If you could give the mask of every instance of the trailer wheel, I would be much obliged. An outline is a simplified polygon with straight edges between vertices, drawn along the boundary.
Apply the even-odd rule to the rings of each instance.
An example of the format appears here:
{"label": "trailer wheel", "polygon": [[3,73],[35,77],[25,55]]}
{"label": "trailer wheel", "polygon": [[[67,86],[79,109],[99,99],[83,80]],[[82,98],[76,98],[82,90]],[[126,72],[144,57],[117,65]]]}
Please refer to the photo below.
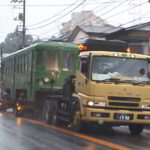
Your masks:
{"label": "trailer wheel", "polygon": [[80,110],[80,106],[78,103],[75,107],[73,115],[72,122],[69,126],[71,129],[72,130],[76,132],[79,132],[83,131],[83,124],[81,120]]}
{"label": "trailer wheel", "polygon": [[129,124],[129,126],[128,124],[131,135],[140,135],[142,132],[144,128],[144,125],[140,124]]}
{"label": "trailer wheel", "polygon": [[48,124],[49,124],[50,120],[50,112],[49,114],[50,110],[50,106],[48,101],[47,100],[44,104],[43,108],[42,117],[44,122]]}
{"label": "trailer wheel", "polygon": [[57,107],[55,103],[55,101],[51,100],[49,101],[45,103],[44,102],[43,114],[43,118],[46,123],[52,125],[56,125],[54,126],[58,125],[58,120]]}

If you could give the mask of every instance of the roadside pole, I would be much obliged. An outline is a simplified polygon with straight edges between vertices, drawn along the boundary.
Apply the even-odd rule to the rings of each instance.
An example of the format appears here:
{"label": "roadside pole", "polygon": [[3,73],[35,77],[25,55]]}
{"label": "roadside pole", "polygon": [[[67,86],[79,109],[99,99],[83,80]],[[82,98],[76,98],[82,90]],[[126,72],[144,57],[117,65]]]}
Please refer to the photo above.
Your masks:
{"label": "roadside pole", "polygon": [[3,90],[2,92],[3,86],[3,68],[2,59],[3,55],[2,57],[3,54],[2,49],[2,45],[0,51],[1,55],[0,53],[1,57],[0,59],[1,61],[1,66],[0,70],[1,68],[0,72],[1,70],[1,74],[0,85],[1,83],[0,88],[0,94],[2,94]]}

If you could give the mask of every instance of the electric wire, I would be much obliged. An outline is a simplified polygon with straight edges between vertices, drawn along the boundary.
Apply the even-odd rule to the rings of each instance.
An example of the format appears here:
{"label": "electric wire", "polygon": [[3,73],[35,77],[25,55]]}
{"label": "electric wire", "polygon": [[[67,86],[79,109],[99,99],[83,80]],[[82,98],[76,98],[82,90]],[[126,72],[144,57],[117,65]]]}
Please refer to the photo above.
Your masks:
{"label": "electric wire", "polygon": [[28,24],[27,28],[33,26],[35,26],[48,21],[51,19],[52,19],[57,16],[61,14],[61,13],[65,11],[71,7],[80,0],[76,0],[75,2],[70,5],[68,5],[70,6],[62,10],[56,14],[51,17],[41,21],[35,24],[29,25]]}
{"label": "electric wire", "polygon": [[[131,9],[133,9],[143,5],[147,3],[146,0],[144,3],[140,3],[140,4],[129,9],[124,10],[123,13],[129,11]],[[114,15],[113,15],[106,18],[111,18],[116,16],[122,13],[123,12],[119,12]],[[46,33],[48,33],[47,31]],[[42,35],[43,35],[43,34],[42,33]]]}
{"label": "electric wire", "polygon": [[51,22],[39,27],[34,28],[30,28],[27,30],[33,30],[45,27],[46,26],[48,26],[53,23],[58,21],[59,20],[63,18],[75,10],[79,7],[85,2],[88,0],[85,0],[78,5],[72,9],[68,12],[66,13],[62,16]]}
{"label": "electric wire", "polygon": [[[110,27],[110,29],[105,30],[102,32],[107,32],[113,29],[118,28],[123,28],[123,26],[130,24],[136,21],[137,21],[141,20],[139,18],[137,19],[133,19],[123,24],[116,27]],[[88,38],[88,36],[84,36],[86,37],[79,38],[74,41],[80,40],[84,40],[84,39]],[[150,13],[150,11],[147,12],[141,15],[141,17],[142,17]],[[100,37],[104,37],[106,35],[101,35],[103,36],[98,36]]]}

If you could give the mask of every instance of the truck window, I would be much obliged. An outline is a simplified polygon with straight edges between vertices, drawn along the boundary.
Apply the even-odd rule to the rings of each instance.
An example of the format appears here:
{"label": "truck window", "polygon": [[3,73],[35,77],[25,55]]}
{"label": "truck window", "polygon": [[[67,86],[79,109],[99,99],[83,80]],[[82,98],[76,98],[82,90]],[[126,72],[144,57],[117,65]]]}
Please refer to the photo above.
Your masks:
{"label": "truck window", "polygon": [[81,73],[83,73],[85,75],[87,71],[88,66],[87,63],[87,57],[84,57],[80,59],[80,69]]}
{"label": "truck window", "polygon": [[[130,58],[126,58],[112,57],[94,56],[92,62],[92,80],[97,80],[99,81],[112,78],[117,78],[117,76],[120,80],[124,80],[126,79],[134,81],[148,81],[149,79],[149,77],[147,77],[147,73],[150,72],[150,65],[147,60]],[[141,72],[143,74],[144,71],[144,74],[145,75],[141,75]],[[140,70],[145,70],[143,71]]]}

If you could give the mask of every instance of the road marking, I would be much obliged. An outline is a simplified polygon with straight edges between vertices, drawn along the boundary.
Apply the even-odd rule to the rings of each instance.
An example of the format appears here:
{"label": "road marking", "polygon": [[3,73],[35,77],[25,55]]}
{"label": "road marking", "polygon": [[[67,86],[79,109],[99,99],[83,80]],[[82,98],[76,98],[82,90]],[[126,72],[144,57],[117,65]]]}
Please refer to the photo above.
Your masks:
{"label": "road marking", "polygon": [[118,150],[132,150],[130,149],[120,145],[105,141],[106,140],[99,139],[92,137],[88,136],[78,133],[74,132],[61,128],[50,125],[48,125],[44,123],[39,121],[33,120],[26,118],[22,118],[23,120],[39,125],[44,127],[53,129],[59,131],[60,131],[67,134],[78,137],[79,138],[86,140],[90,142],[92,142],[98,144],[103,145],[110,148]]}

